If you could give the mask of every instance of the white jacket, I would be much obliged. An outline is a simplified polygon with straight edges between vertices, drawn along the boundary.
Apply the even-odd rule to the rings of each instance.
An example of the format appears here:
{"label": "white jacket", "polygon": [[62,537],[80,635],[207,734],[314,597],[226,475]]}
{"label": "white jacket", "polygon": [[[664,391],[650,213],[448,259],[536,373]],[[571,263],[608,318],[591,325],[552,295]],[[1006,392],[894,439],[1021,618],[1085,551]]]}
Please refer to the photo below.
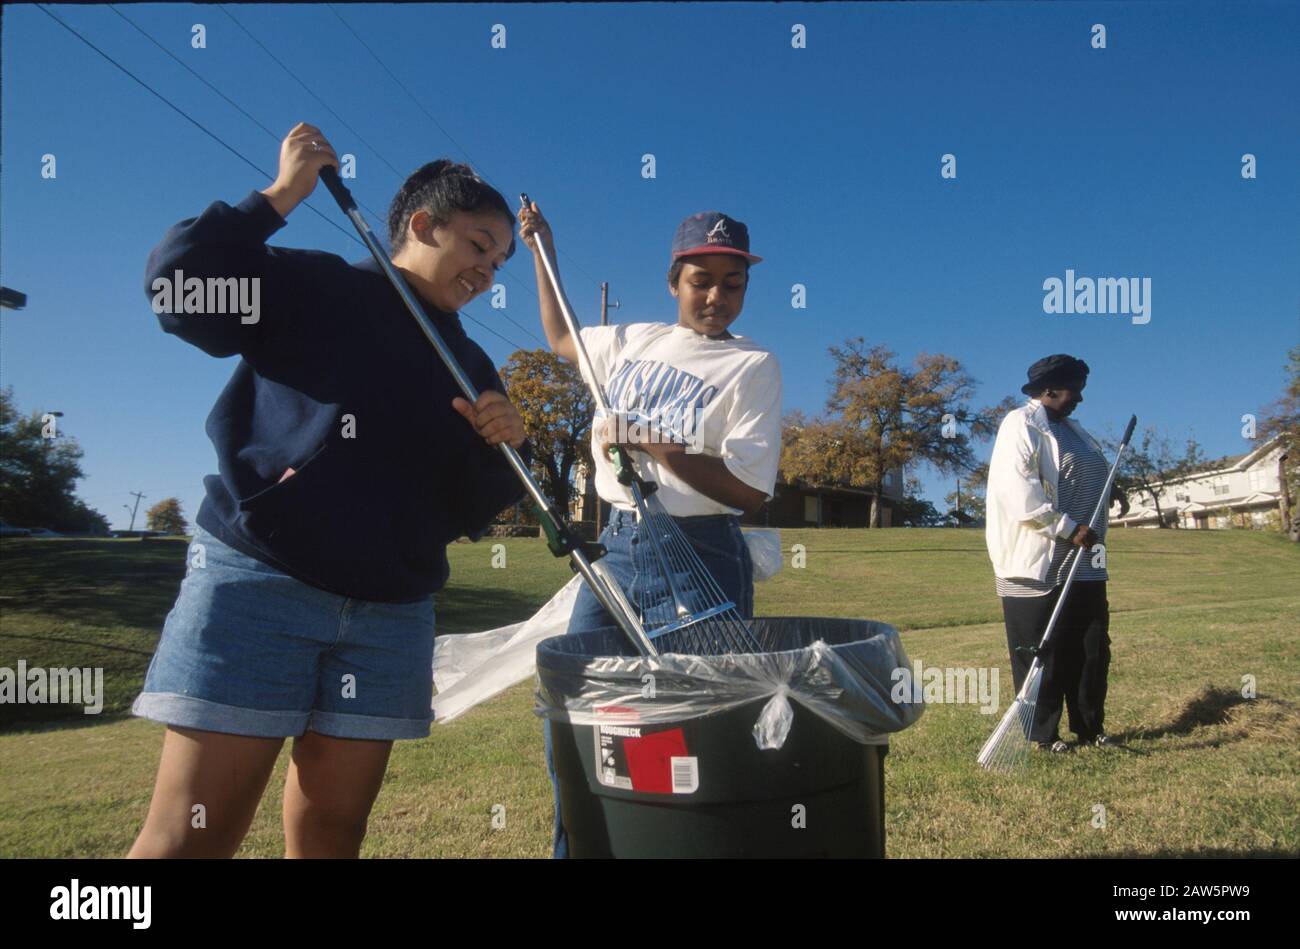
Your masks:
{"label": "white jacket", "polygon": [[[1078,525],[1073,519],[1056,508],[1059,472],[1059,446],[1049,427],[1045,408],[1034,398],[1009,413],[1000,425],[990,462],[986,494],[986,545],[997,577],[1046,580],[1053,554],[1055,538],[1069,538]],[[1104,455],[1103,448],[1076,422],[1068,417],[1064,420],[1082,439]]]}

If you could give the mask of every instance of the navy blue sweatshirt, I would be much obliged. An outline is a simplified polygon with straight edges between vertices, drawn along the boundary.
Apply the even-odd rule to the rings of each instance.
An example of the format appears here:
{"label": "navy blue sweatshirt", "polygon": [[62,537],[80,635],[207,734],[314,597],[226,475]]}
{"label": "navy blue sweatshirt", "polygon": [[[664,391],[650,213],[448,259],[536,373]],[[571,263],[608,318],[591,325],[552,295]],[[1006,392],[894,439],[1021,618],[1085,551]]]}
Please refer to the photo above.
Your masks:
{"label": "navy blue sweatshirt", "polygon": [[[158,312],[161,328],[217,357],[242,356],[207,419],[206,430],[217,451],[219,474],[204,478],[206,495],[195,520],[219,540],[314,587],[347,597],[386,602],[414,602],[443,587],[449,574],[445,545],[463,535],[478,539],[498,513],[524,497],[524,490],[498,449],[490,447],[450,405],[459,389],[378,265],[371,259],[352,264],[330,253],[268,246],[265,241],[286,223],[262,194],[253,192],[236,206],[214,201],[201,215],[173,226],[148,258],[145,288],[156,312],[175,298],[154,289],[156,279],[258,278],[260,308],[257,314]],[[458,316],[425,305],[425,311],[480,391],[504,388],[487,354],[465,334]]]}

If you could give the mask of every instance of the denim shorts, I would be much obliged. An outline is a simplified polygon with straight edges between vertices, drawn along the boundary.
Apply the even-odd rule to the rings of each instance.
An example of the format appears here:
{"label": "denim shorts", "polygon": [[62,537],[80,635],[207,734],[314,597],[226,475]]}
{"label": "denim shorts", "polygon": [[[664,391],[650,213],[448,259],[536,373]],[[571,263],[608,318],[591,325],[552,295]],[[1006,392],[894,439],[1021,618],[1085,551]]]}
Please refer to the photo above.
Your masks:
{"label": "denim shorts", "polygon": [[[737,517],[731,514],[673,518],[708,572],[742,617],[749,618],[753,616],[753,563]],[[627,594],[635,600],[640,586],[646,579],[636,576],[634,547],[637,543],[637,518],[634,511],[612,508],[609,523],[598,539],[608,551],[601,561]],[[573,634],[618,627],[585,582],[580,588],[566,633]]]}
{"label": "denim shorts", "polygon": [[168,617],[132,713],[174,726],[256,737],[296,737],[308,730],[338,738],[383,740],[427,737],[432,719],[433,597],[412,603],[383,603],[344,597],[312,587],[230,547],[196,525],[179,594]]}

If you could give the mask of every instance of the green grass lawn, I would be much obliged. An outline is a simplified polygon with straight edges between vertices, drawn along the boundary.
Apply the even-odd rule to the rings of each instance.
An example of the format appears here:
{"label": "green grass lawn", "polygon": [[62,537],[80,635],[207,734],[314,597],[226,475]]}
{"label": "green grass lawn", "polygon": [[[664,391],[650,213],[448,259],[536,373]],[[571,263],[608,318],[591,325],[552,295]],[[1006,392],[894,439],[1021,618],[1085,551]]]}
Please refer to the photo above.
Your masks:
{"label": "green grass lawn", "polygon": [[[886,766],[887,845],[889,856],[1127,856],[1294,855],[1300,852],[1300,646],[1295,642],[1300,605],[1300,550],[1273,533],[1116,530],[1109,549],[1112,657],[1106,726],[1126,747],[1035,758],[1015,777],[985,774],[973,759],[998,718],[971,705],[931,705],[918,724],[893,738]],[[123,540],[5,540],[0,541],[0,667],[103,667],[106,696],[103,714],[90,717],[69,706],[0,706],[0,856],[118,856],[127,851],[146,813],[164,727],[128,714],[183,573],[183,542]],[[929,666],[1000,667],[1002,707],[1013,697],[1001,615],[981,534],[973,530],[783,530],[788,565],[778,577],[757,587],[758,614],[874,618],[897,626],[910,657]],[[552,805],[530,682],[524,682],[420,740],[397,743],[362,854],[369,856],[547,856]],[[553,560],[540,540],[507,540],[507,568],[492,569],[490,542],[452,546],[452,583],[437,599],[439,632],[463,632],[523,620],[569,577],[567,562]],[[241,854],[274,857],[284,852],[278,818],[287,747]],[[804,569],[788,566],[794,543],[807,549]],[[505,805],[505,828],[493,829],[492,809]],[[1254,677],[1256,698],[1241,697],[1245,676]]]}

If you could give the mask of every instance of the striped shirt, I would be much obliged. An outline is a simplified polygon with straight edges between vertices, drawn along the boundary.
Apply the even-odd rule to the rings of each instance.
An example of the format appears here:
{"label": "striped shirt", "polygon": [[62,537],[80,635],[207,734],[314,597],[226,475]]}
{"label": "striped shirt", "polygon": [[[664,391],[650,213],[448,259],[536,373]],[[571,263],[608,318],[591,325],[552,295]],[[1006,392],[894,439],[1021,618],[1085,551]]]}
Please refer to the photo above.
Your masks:
{"label": "striped shirt", "polygon": [[[1087,524],[1102,492],[1109,472],[1109,465],[1104,456],[1095,450],[1066,423],[1049,421],[1049,428],[1058,445],[1060,457],[1057,508],[1079,524]],[[1068,555],[1077,548],[1068,541],[1057,537],[1046,581],[1029,578],[996,578],[997,596],[1025,597],[1046,595],[1064,583],[1069,567]],[[1076,581],[1106,581],[1108,577],[1105,567],[1092,567],[1093,554],[1087,551],[1076,575]],[[1101,512],[1097,533],[1100,541],[1104,543],[1108,516],[1108,507]]]}

